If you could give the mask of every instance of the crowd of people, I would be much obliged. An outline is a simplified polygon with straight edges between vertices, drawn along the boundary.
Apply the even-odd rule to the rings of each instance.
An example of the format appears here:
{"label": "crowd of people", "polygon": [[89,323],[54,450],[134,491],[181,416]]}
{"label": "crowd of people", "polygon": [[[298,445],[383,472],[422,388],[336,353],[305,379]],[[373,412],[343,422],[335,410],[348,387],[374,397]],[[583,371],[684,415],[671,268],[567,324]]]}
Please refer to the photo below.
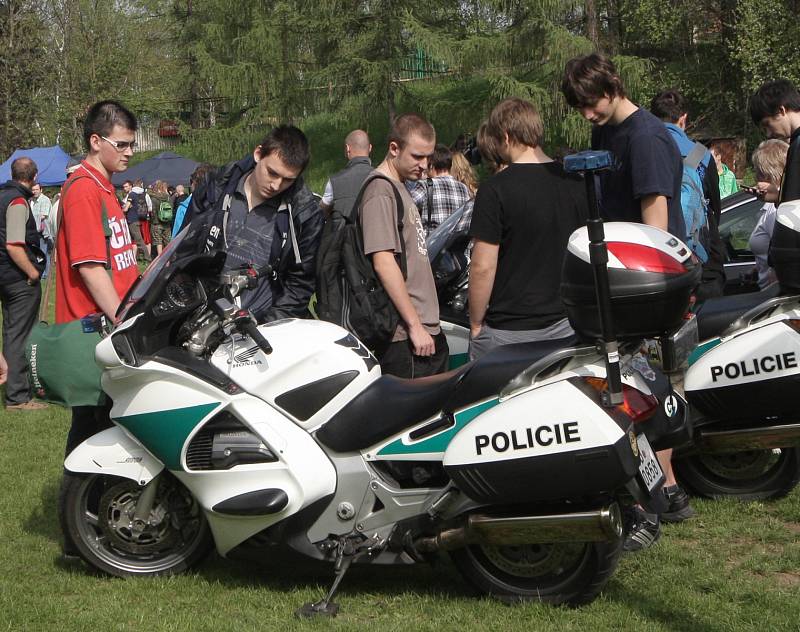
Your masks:
{"label": "crowd of people", "polygon": [[[329,178],[320,201],[302,180],[311,155],[305,134],[293,125],[277,125],[242,159],[216,169],[204,164],[191,176],[190,191],[158,181],[146,190],[142,182],[125,181],[120,201],[110,177],[126,170],[135,147],[136,117],[117,101],[102,101],[89,108],[84,125],[85,159],[70,167],[69,177],[53,206],[36,183],[37,166],[25,157],[13,162],[12,179],[0,188],[0,275],[4,349],[8,362],[5,406],[10,410],[34,410],[44,405],[31,399],[23,347],[38,312],[41,294],[38,282],[49,274],[49,254],[56,250],[56,324],[99,313],[113,323],[120,300],[138,277],[138,261],[158,256],[174,234],[189,224],[198,251],[224,249],[226,270],[271,264],[273,272],[241,296],[242,304],[262,323],[288,317],[309,317],[309,302],[315,290],[315,258],[327,221],[357,215],[363,231],[363,250],[398,314],[400,323],[376,354],[383,372],[410,379],[446,371],[449,351],[439,321],[439,303],[426,245],[427,234],[460,207],[472,241],[469,292],[470,358],[477,359],[501,345],[574,336],[559,295],[561,265],[570,233],[585,223],[588,208],[584,184],[544,151],[545,123],[530,101],[510,97],[497,104],[476,132],[478,150],[491,175],[479,185],[460,143],[451,148],[438,142],[434,126],[419,114],[401,114],[392,123],[382,161],[373,168],[368,133],[356,129],[344,139],[346,167]],[[599,174],[599,204],[603,219],[650,224],[687,242],[704,266],[697,300],[722,295],[724,248],[718,234],[721,197],[736,190],[736,179],[720,159],[718,147],[707,148],[688,138],[688,103],[678,91],[666,90],[654,97],[648,110],[631,101],[612,61],[597,53],[569,60],[560,86],[567,103],[592,124],[591,148],[613,152],[619,167]],[[753,191],[768,203],[750,242],[759,263],[759,285],[773,279],[765,258],[777,203],[800,196],[800,93],[787,81],[765,83],[750,99],[750,114],[769,137],[752,155],[758,182]],[[687,496],[676,483],[667,451],[658,455],[665,473],[668,508],[660,517],[639,512],[631,524],[625,546],[631,551],[651,545],[660,535],[660,521],[682,521],[694,515]],[[108,405],[73,408],[66,452],[109,424]],[[681,192],[688,182],[700,190],[701,223],[697,224]]]}

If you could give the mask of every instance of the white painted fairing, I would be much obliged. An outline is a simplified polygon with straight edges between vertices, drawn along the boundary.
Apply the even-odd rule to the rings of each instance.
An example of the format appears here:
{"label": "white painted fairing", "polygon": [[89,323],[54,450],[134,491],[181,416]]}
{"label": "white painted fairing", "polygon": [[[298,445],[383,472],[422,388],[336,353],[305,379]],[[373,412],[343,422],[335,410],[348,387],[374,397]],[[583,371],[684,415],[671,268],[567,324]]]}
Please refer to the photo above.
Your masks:
{"label": "white painted fairing", "polygon": [[[669,233],[652,226],[629,222],[609,222],[603,224],[606,242],[623,242],[650,246],[668,255],[677,261],[682,263],[690,259],[691,253],[686,245]],[[585,262],[590,263],[588,228],[582,227],[573,232],[568,243],[568,251]],[[608,268],[625,269],[627,267],[609,252]]]}
{"label": "white painted fairing", "polygon": [[445,466],[476,464],[548,455],[612,445],[625,435],[623,431],[598,405],[567,381],[561,380],[514,397],[484,412],[463,428],[448,445],[443,462]]}
{"label": "white painted fairing", "polygon": [[273,405],[277,397],[286,392],[327,377],[347,371],[356,371],[360,374],[344,389],[307,421],[294,420],[308,430],[313,430],[329,418],[369,384],[380,376],[380,368],[374,358],[363,345],[355,348],[335,343],[349,336],[349,332],[333,324],[322,321],[290,319],[260,326],[259,331],[269,342],[274,351],[266,356],[247,336],[236,336],[222,344],[212,356],[211,363],[226,374],[241,387]]}
{"label": "white painted fairing", "polygon": [[131,438],[119,427],[112,427],[90,437],[72,451],[65,461],[64,466],[68,471],[76,473],[94,473],[131,479],[142,485],[146,484],[164,469],[164,465],[137,442]]}
{"label": "white painted fairing", "polygon": [[800,200],[795,200],[793,201],[787,201],[780,204],[776,212],[776,222],[781,224],[794,231],[800,232]]}
{"label": "white painted fairing", "polygon": [[786,324],[787,314],[782,314],[756,324],[723,339],[719,344],[705,352],[687,371],[685,379],[685,388],[686,392],[726,387],[768,380],[800,374],[800,334]]}

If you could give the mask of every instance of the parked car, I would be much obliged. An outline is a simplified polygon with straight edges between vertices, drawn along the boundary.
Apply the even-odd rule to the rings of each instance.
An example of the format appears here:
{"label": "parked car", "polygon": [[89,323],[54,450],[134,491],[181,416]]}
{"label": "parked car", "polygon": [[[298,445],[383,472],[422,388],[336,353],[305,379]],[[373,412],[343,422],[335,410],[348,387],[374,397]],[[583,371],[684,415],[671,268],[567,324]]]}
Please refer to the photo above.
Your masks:
{"label": "parked car", "polygon": [[752,195],[743,191],[722,199],[719,229],[720,236],[726,247],[726,258],[724,266],[726,278],[724,291],[726,295],[758,291],[755,272],[755,258],[749,247],[749,238],[757,222],[764,202]]}

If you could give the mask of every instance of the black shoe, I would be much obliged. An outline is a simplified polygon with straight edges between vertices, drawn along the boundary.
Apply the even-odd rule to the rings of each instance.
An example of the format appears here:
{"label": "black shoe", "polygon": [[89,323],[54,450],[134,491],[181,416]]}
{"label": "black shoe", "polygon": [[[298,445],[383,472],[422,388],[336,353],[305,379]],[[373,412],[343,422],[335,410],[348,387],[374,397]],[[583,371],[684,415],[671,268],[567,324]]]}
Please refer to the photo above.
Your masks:
{"label": "black shoe", "polygon": [[661,533],[660,521],[657,515],[647,513],[637,507],[635,510],[633,521],[627,532],[623,546],[623,551],[628,552],[636,552],[650,547],[657,542],[660,537]]}
{"label": "black shoe", "polygon": [[667,511],[660,514],[661,520],[668,523],[675,523],[683,521],[693,517],[696,513],[689,503],[689,497],[679,485],[675,485],[668,487],[664,487],[663,492],[669,505]]}

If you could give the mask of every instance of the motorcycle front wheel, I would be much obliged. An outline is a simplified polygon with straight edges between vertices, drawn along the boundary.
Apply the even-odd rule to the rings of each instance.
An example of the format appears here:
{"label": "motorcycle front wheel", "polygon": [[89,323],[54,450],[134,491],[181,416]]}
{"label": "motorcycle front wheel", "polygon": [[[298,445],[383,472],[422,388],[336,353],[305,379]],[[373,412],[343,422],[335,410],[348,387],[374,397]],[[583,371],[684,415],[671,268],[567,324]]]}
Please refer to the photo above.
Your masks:
{"label": "motorcycle front wheel", "polygon": [[154,483],[158,486],[150,513],[146,520],[139,523],[133,520],[137,502],[144,488],[129,479],[97,474],[79,475],[66,473],[62,488],[61,519],[65,537],[70,539],[80,556],[91,566],[110,575],[120,577],[170,575],[183,572],[207,555],[212,545],[211,533],[200,506],[182,484],[170,474],[163,472]]}
{"label": "motorcycle front wheel", "polygon": [[536,544],[516,546],[495,546],[473,545],[450,552],[453,562],[468,582],[481,592],[507,602],[539,601],[555,605],[579,606],[591,602],[600,592],[613,574],[621,554],[621,539],[607,542]]}
{"label": "motorcycle front wheel", "polygon": [[673,465],[677,479],[687,489],[695,495],[710,498],[736,498],[742,500],[764,500],[781,498],[790,493],[800,480],[800,451],[796,448],[773,449],[745,451],[727,454],[695,454],[675,459]]}

